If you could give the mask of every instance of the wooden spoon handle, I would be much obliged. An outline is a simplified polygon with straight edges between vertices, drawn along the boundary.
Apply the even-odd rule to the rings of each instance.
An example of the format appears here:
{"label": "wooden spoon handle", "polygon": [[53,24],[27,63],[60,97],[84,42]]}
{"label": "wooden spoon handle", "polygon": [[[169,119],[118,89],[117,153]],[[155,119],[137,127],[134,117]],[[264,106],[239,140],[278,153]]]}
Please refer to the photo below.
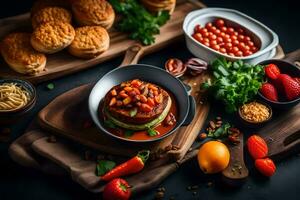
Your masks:
{"label": "wooden spoon handle", "polygon": [[249,173],[247,168],[244,162],[244,152],[243,133],[241,133],[239,137],[240,141],[239,144],[234,144],[228,145],[230,152],[230,160],[229,164],[226,169],[222,171],[222,178],[228,182],[233,184],[241,182],[247,178]]}
{"label": "wooden spoon handle", "polygon": [[128,48],[125,54],[125,56],[122,63],[121,63],[120,67],[126,66],[132,64],[137,64],[138,60],[140,59],[144,52],[143,47],[139,44],[134,44],[134,45]]}

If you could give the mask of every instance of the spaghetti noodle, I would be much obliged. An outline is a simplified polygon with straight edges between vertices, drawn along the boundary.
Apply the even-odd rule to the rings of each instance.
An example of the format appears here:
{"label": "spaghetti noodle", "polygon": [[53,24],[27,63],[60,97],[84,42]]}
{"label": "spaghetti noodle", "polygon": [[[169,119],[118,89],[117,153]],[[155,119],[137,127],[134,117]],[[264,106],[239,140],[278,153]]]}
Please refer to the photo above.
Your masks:
{"label": "spaghetti noodle", "polygon": [[30,95],[26,90],[19,86],[15,83],[2,83],[4,84],[0,84],[0,112],[3,112],[16,110],[25,106],[30,100]]}

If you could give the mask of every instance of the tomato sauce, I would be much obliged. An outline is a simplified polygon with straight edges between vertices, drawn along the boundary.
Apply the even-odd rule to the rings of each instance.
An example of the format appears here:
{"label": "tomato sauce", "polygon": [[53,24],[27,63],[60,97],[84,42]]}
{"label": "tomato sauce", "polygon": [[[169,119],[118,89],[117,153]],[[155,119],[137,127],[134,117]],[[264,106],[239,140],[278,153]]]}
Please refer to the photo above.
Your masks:
{"label": "tomato sauce", "polygon": [[[140,141],[153,139],[155,138],[159,138],[166,134],[170,131],[176,126],[176,122],[172,125],[165,125],[163,121],[162,123],[152,129],[156,131],[157,131],[157,135],[153,136],[150,136],[147,131],[147,130],[140,131],[136,131],[130,136],[125,136],[126,129],[120,127],[116,128],[112,128],[106,127],[107,130],[113,134],[119,137],[122,137],[131,140],[140,140]],[[177,121],[178,118],[178,110],[177,103],[173,95],[169,93],[170,96],[172,100],[172,104],[169,113],[172,113],[175,117]],[[100,105],[100,108],[101,112],[99,112],[99,117],[103,119],[103,105]]]}

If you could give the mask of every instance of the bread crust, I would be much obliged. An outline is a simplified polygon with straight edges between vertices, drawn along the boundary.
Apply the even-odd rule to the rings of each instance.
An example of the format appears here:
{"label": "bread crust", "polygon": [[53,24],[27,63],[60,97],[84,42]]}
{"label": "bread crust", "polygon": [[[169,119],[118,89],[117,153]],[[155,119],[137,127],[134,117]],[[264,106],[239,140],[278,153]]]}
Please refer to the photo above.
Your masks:
{"label": "bread crust", "polygon": [[5,37],[1,44],[1,53],[4,59],[9,66],[15,71],[19,73],[30,75],[35,75],[39,73],[45,69],[46,63],[46,56],[32,48],[30,44],[30,40],[31,34],[29,33],[11,33]]}
{"label": "bread crust", "polygon": [[72,5],[72,10],[75,18],[77,22],[80,26],[89,26],[98,25],[104,27],[105,29],[109,29],[113,24],[115,17],[115,13],[110,3],[105,0],[79,0],[74,2]]}
{"label": "bread crust", "polygon": [[99,55],[108,49],[109,47],[110,40],[108,32],[103,27],[99,26],[86,26],[82,27],[79,27],[74,30],[76,34],[74,39],[70,46],[68,48],[69,53],[77,57],[88,59],[93,58]]}
{"label": "bread crust", "polygon": [[47,7],[42,9],[32,16],[31,22],[32,20],[32,25],[34,29],[38,27],[39,25],[50,22],[60,22],[71,23],[72,15],[70,14],[72,13],[67,10],[63,8],[59,7]]}
{"label": "bread crust", "polygon": [[36,28],[32,34],[31,39],[31,44],[33,48],[40,52],[51,54],[59,51],[65,48],[71,44],[75,36],[75,31],[73,27],[68,23],[60,22],[51,22],[53,23],[48,23],[42,24],[37,28]]}

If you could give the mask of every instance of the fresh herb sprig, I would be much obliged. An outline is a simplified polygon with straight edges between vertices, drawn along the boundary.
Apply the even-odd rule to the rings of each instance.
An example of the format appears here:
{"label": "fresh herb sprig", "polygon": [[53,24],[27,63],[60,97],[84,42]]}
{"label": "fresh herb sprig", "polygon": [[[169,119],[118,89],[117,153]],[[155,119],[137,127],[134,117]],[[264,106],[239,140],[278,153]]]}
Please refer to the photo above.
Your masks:
{"label": "fresh herb sprig", "polygon": [[144,7],[135,0],[122,0],[124,1],[116,0],[109,0],[115,11],[121,15],[121,19],[118,22],[116,28],[123,32],[126,32],[130,34],[130,38],[136,40],[140,41],[142,44],[147,45],[154,44],[155,40],[154,34],[155,35],[160,33],[160,26],[164,25],[169,19],[170,15],[168,11],[163,11],[159,12],[155,15],[153,15],[147,11]]}
{"label": "fresh herb sprig", "polygon": [[237,111],[238,107],[252,100],[257,94],[264,80],[264,70],[263,66],[259,65],[252,65],[244,62],[240,60],[234,62],[228,61],[223,57],[217,59],[212,62],[211,66],[213,77],[212,82],[207,82],[202,85],[203,88],[209,88],[214,95],[216,99],[223,101],[225,105],[226,111],[230,113]]}

